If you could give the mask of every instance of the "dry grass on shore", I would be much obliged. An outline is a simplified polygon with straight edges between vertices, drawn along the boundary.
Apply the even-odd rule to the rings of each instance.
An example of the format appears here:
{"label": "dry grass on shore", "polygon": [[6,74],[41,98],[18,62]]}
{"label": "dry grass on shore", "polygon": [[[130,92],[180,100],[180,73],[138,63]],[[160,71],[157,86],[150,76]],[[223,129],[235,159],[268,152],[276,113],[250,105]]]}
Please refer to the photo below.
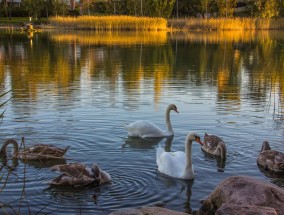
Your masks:
{"label": "dry grass on shore", "polygon": [[210,18],[206,19],[198,18],[185,18],[183,19],[172,19],[168,21],[168,27],[173,29],[184,30],[284,30],[284,18],[274,19],[249,18]]}
{"label": "dry grass on shore", "polygon": [[134,30],[138,31],[138,30],[142,31],[143,30],[152,31],[167,30],[167,20],[163,18],[138,17],[128,16],[80,16],[78,17],[53,17],[49,19],[49,20],[52,25],[62,27],[74,29],[78,29],[101,30]]}

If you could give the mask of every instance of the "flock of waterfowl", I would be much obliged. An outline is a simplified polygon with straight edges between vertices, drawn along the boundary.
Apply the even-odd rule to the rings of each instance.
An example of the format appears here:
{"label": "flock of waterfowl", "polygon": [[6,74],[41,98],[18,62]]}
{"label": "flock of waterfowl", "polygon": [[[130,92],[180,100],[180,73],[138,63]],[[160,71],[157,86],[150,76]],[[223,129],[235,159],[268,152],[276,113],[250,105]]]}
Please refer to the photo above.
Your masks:
{"label": "flock of waterfowl", "polygon": [[[193,132],[187,135],[185,142],[185,151],[167,152],[163,147],[158,147],[156,151],[156,160],[158,171],[171,177],[183,179],[190,179],[194,178],[194,172],[192,164],[191,151],[191,147],[194,140],[201,145],[201,149],[205,152],[218,157],[225,159],[227,155],[227,151],[226,146],[223,140],[217,136],[205,134],[203,143],[200,139],[200,137],[197,133]],[[111,180],[111,176],[100,168],[95,162],[91,168],[83,164],[79,163],[70,163],[52,166],[51,170],[60,172],[62,174],[48,182],[50,185],[79,187],[94,184],[98,185],[112,181]],[[17,142],[12,139],[8,139],[3,145],[1,149],[1,156],[7,158],[7,145],[12,144],[14,149],[12,157],[22,160],[29,160],[38,161],[62,158],[69,148],[69,146],[65,148],[59,148],[53,145],[39,144],[20,150]],[[124,125],[128,132],[128,136],[140,138],[165,137],[173,136],[174,134],[170,119],[170,113],[172,110],[179,113],[175,104],[169,104],[166,110],[166,130],[162,130],[156,125],[150,122],[143,120],[136,121],[132,123]],[[257,164],[267,171],[280,172],[284,172],[284,154],[275,150],[271,150],[268,142],[264,141],[261,151],[257,158]],[[24,137],[22,140],[22,144],[24,144]]]}

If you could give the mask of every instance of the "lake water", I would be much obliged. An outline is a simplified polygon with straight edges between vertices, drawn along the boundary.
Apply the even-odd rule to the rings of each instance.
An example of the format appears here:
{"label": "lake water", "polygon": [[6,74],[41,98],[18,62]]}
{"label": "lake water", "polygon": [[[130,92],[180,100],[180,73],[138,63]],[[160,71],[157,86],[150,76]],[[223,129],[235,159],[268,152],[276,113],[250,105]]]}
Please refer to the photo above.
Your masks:
{"label": "lake water", "polygon": [[[130,33],[98,33],[86,31],[79,32],[67,31],[46,31],[29,35],[7,29],[0,32],[0,82],[1,92],[11,91],[0,100],[10,99],[2,110],[6,110],[0,128],[1,143],[10,137],[20,142],[21,137],[25,137],[27,146],[37,143],[54,144],[61,147],[71,146],[65,157],[67,162],[82,162],[90,166],[95,161],[112,176],[112,183],[97,187],[89,187],[78,189],[49,187],[47,182],[57,175],[49,170],[50,163],[25,163],[18,161],[11,170],[5,165],[1,170],[1,182],[0,205],[6,203],[5,207],[0,208],[1,212],[27,214],[107,214],[118,209],[161,204],[167,208],[187,212],[195,211],[200,208],[202,200],[226,177],[238,175],[248,175],[277,185],[284,188],[284,179],[272,177],[261,172],[256,163],[256,158],[264,140],[269,140],[272,149],[284,151],[283,133],[284,93],[284,32],[244,32],[168,33],[164,32]],[[205,132],[221,136],[227,145],[228,157],[224,163],[203,154],[198,143],[193,143],[193,163],[196,174],[195,179],[187,181],[170,178],[159,173],[156,165],[155,150],[160,145],[171,151],[184,150],[185,136],[191,131],[195,131],[203,138]],[[165,109],[170,102],[176,104],[180,113],[171,112],[171,119],[175,134],[172,139],[161,138],[151,141],[129,138],[122,124],[141,119],[146,119],[165,129]]]}

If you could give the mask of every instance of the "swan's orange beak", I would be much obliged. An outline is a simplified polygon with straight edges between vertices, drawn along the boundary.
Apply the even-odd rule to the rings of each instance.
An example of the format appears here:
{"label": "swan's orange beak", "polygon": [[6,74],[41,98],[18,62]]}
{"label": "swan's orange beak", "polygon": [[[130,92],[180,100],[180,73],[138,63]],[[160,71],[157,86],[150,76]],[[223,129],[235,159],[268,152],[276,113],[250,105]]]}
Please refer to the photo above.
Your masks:
{"label": "swan's orange beak", "polygon": [[205,144],[199,139],[201,138],[197,137],[196,139],[196,143],[197,141],[201,146]]}

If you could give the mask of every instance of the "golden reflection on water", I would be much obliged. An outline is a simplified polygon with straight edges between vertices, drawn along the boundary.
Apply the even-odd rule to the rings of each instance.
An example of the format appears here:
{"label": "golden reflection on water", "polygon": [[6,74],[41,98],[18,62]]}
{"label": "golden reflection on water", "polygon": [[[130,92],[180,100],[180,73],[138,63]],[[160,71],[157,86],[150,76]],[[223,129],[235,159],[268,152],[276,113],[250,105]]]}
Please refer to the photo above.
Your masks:
{"label": "golden reflection on water", "polygon": [[283,32],[281,31],[192,31],[188,32],[174,32],[170,33],[170,37],[176,40],[207,43],[213,43],[234,42],[250,42],[258,40],[262,41],[262,42],[274,40],[283,39]]}
{"label": "golden reflection on water", "polygon": [[76,31],[76,33],[64,32],[52,32],[51,37],[53,41],[60,42],[74,42],[78,43],[82,45],[96,45],[100,44],[107,45],[124,45],[147,44],[158,44],[167,42],[167,32],[163,31],[154,32],[150,31],[135,32],[131,31],[126,31],[120,32],[116,31],[110,32],[112,31],[93,31],[86,33],[86,31]]}
{"label": "golden reflection on water", "polygon": [[[54,90],[54,94],[59,94],[59,90],[64,92],[64,96],[68,96],[72,92],[68,87],[80,79],[83,74],[90,79],[95,79],[107,81],[114,87],[122,76],[124,91],[134,100],[138,91],[142,91],[143,80],[151,80],[152,84],[154,101],[158,103],[164,89],[164,82],[175,80],[200,82],[209,80],[211,85],[216,85],[217,89],[218,99],[231,101],[235,104],[234,108],[238,108],[240,101],[242,85],[246,84],[252,91],[259,87],[259,96],[263,96],[270,90],[277,91],[280,101],[284,99],[284,91],[283,87],[284,81],[284,61],[283,32],[269,31],[232,31],[210,32],[113,32],[68,31],[62,32],[52,31],[45,34],[46,38],[41,39],[41,34],[36,34],[31,37],[23,36],[13,33],[1,39],[0,46],[0,80],[3,84],[9,73],[13,89],[29,90],[30,94],[20,94],[24,97],[29,96],[36,100],[39,83],[51,86]],[[27,41],[33,41],[32,47]],[[194,64],[194,69],[188,69]]]}

